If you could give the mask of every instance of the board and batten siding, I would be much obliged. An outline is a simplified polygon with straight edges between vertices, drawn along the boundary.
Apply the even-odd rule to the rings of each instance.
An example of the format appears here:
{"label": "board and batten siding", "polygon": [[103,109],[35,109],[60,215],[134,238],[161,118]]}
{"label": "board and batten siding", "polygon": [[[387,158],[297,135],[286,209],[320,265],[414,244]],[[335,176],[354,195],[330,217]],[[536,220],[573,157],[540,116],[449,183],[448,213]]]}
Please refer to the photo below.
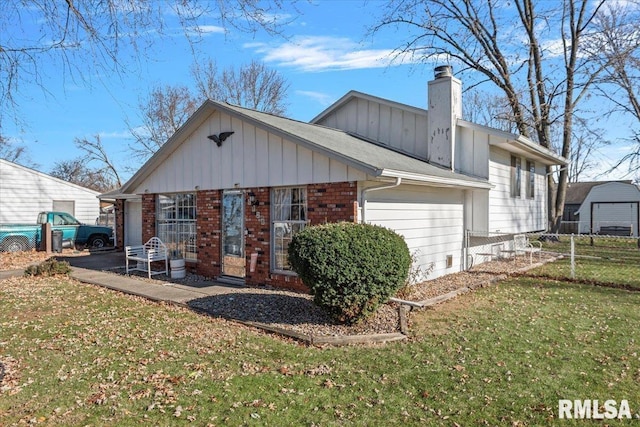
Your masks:
{"label": "board and batten siding", "polygon": [[318,124],[354,133],[390,147],[398,151],[424,159],[428,159],[427,134],[427,112],[421,113],[411,110],[403,109],[372,100],[360,98],[353,98],[340,108],[323,118]]}
{"label": "board and batten siding", "polygon": [[[134,189],[134,193],[166,193],[194,191],[196,186],[202,189],[222,189],[268,187],[365,180],[366,174],[341,162],[319,153],[227,114],[216,111],[194,132],[162,163]],[[206,136],[232,130],[234,134],[219,147]]]}
{"label": "board and batten siding", "polygon": [[476,177],[485,179],[489,178],[489,145],[488,143],[490,136],[485,132],[459,126],[458,125],[456,133],[455,159],[454,163],[456,171]]}
{"label": "board and batten siding", "polygon": [[[464,192],[460,190],[429,187],[403,185],[394,189],[375,191],[367,194],[366,213],[366,222],[392,229],[404,237],[410,251],[417,258],[414,267],[427,271],[433,263],[433,270],[427,275],[429,280],[443,275],[460,271],[462,267],[464,208]],[[452,268],[447,268],[446,259],[449,254],[453,257]]]}
{"label": "board and batten siding", "polygon": [[[598,232],[600,226],[622,225],[631,225],[636,236],[638,232],[638,209],[637,205],[640,201],[640,189],[633,184],[618,182],[611,182],[593,187],[583,202],[579,210],[579,232],[582,233]],[[592,205],[599,204],[600,209],[593,211],[594,217],[592,222]]]}
{"label": "board and batten siding", "polygon": [[527,198],[526,187],[528,180],[528,173],[526,169],[527,158],[516,154],[513,155],[520,157],[522,166],[521,187],[521,197],[511,197],[511,153],[499,148],[491,146],[490,150],[489,171],[489,180],[495,187],[489,191],[489,232],[510,233],[522,233],[545,230],[547,223],[545,167],[539,163],[535,163],[535,197],[531,199]]}
{"label": "board and batten siding", "polygon": [[15,223],[36,224],[38,212],[54,210],[54,201],[61,202],[73,202],[74,210],[73,214],[81,223],[94,224],[99,215],[99,201],[97,197],[99,193],[64,181],[43,173],[0,159],[0,223]]}

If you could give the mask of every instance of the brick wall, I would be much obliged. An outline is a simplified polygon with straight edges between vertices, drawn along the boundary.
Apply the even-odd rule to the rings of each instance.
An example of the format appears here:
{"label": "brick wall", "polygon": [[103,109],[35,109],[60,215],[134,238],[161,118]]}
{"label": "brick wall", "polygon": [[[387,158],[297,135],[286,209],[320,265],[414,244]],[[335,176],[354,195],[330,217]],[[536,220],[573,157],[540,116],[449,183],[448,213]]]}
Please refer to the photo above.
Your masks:
{"label": "brick wall", "polygon": [[[247,193],[245,221],[245,225],[248,231],[245,242],[247,262],[247,272],[246,283],[252,285],[268,285],[308,292],[308,288],[295,276],[270,272],[270,188],[250,189]],[[344,221],[353,222],[357,221],[357,182],[344,182],[340,183],[312,184],[307,186],[307,214],[310,225]],[[250,272],[251,253],[258,253],[258,260],[255,272]],[[254,198],[254,206],[249,205],[252,194]]]}
{"label": "brick wall", "polygon": [[[266,187],[245,189],[245,229],[246,283],[255,286],[268,285],[308,292],[308,290],[295,275],[276,274],[270,272],[270,212],[270,188]],[[187,268],[191,271],[213,279],[222,274],[221,244],[222,190],[203,190],[196,193],[197,217],[196,229],[197,233],[198,257],[197,263],[187,263]],[[310,225],[344,221],[355,222],[357,218],[357,184],[353,182],[315,184],[307,186],[307,214]],[[155,235],[155,223],[156,195],[146,193],[142,198],[142,225],[143,243]],[[254,253],[258,255],[254,272],[250,271],[251,257]]]}
{"label": "brick wall", "polygon": [[156,194],[142,194],[142,243],[146,242],[152,237],[156,236],[156,217],[155,213],[156,207]]}
{"label": "brick wall", "polygon": [[197,215],[196,230],[197,230],[198,260],[197,264],[194,266],[188,263],[188,267],[194,268],[197,273],[207,277],[218,277],[221,273],[221,209],[222,191],[218,190],[205,190],[196,192]]}
{"label": "brick wall", "polygon": [[116,250],[120,251],[124,251],[124,227],[125,213],[124,211],[125,201],[121,199],[117,199],[114,204],[115,212],[115,240],[114,244]]}
{"label": "brick wall", "polygon": [[[265,285],[265,279],[269,278],[270,260],[270,189],[266,187],[248,189],[245,194],[245,227],[246,231],[245,238],[246,270],[246,283],[253,285]],[[257,253],[257,260],[254,273],[250,271],[251,261],[251,254]]]}

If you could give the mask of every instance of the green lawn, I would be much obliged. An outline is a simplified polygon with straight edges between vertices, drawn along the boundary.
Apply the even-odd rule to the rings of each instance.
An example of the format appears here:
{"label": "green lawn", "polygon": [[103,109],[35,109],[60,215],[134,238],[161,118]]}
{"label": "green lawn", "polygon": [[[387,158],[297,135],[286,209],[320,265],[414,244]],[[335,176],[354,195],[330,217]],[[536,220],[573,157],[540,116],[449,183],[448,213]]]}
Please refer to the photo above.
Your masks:
{"label": "green lawn", "polygon": [[221,320],[203,317],[185,309],[156,304],[63,279],[23,279],[0,282],[0,360],[16,368],[18,378],[8,378],[10,387],[0,390],[0,426],[33,422],[45,425],[345,425],[497,425],[522,426],[572,423],[555,419],[559,399],[628,399],[633,414],[640,412],[640,292],[532,278],[517,278],[467,294],[434,309],[412,314],[412,341],[385,345],[326,348],[309,347]]}
{"label": "green lawn", "polygon": [[[577,280],[615,286],[624,286],[640,290],[640,252],[637,239],[605,238],[595,237],[595,238],[576,236],[574,240],[575,248],[575,276]],[[570,238],[562,235],[559,242],[544,242],[544,250],[553,251],[566,254],[566,258],[554,263],[548,264],[535,270],[533,274],[543,275],[560,279],[571,277],[570,247]]]}

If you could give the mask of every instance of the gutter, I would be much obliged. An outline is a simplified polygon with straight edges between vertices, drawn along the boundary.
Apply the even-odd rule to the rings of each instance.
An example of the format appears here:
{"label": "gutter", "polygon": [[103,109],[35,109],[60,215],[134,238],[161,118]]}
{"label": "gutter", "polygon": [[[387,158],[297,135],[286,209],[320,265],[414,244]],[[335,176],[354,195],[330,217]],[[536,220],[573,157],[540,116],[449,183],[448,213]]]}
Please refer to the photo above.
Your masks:
{"label": "gutter", "polygon": [[372,187],[364,189],[361,192],[362,208],[361,223],[366,223],[366,201],[367,203],[366,195],[370,192],[379,190],[390,189],[395,188],[401,185],[402,179],[401,177],[396,177],[396,180],[394,184],[378,186],[379,187]]}
{"label": "gutter", "polygon": [[484,189],[489,190],[495,187],[494,185],[485,180],[480,179],[466,180],[458,178],[446,177],[439,177],[432,175],[419,174],[388,169],[384,169],[380,176],[384,177],[401,178],[412,181],[421,182],[426,183],[424,184],[440,187],[452,187],[461,188]]}

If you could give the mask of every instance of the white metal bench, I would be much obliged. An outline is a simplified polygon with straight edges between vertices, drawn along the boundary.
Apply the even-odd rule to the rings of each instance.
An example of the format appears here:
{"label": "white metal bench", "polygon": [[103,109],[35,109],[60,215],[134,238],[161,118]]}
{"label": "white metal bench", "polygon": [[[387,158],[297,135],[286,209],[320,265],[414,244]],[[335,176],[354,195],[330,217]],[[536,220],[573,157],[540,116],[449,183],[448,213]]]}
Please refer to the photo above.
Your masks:
{"label": "white metal bench", "polygon": [[[533,254],[537,252],[539,256],[539,260],[541,260],[542,248],[542,243],[538,241],[530,242],[528,238],[524,234],[514,235],[514,252],[516,257],[519,254],[530,254],[530,265],[533,261]],[[535,247],[534,243],[537,245]]]}
{"label": "white metal bench", "polygon": [[[169,271],[168,266],[168,261],[169,257],[167,248],[161,240],[157,237],[151,237],[144,245],[138,246],[125,246],[126,260],[126,273],[129,274],[129,271],[143,271],[147,272],[150,279],[152,275],[159,274],[163,274],[168,275]],[[152,270],[150,263],[164,261],[165,265],[164,271],[160,270]],[[136,261],[136,267],[129,267],[129,261]],[[146,264],[146,268],[141,268],[139,264]]]}

